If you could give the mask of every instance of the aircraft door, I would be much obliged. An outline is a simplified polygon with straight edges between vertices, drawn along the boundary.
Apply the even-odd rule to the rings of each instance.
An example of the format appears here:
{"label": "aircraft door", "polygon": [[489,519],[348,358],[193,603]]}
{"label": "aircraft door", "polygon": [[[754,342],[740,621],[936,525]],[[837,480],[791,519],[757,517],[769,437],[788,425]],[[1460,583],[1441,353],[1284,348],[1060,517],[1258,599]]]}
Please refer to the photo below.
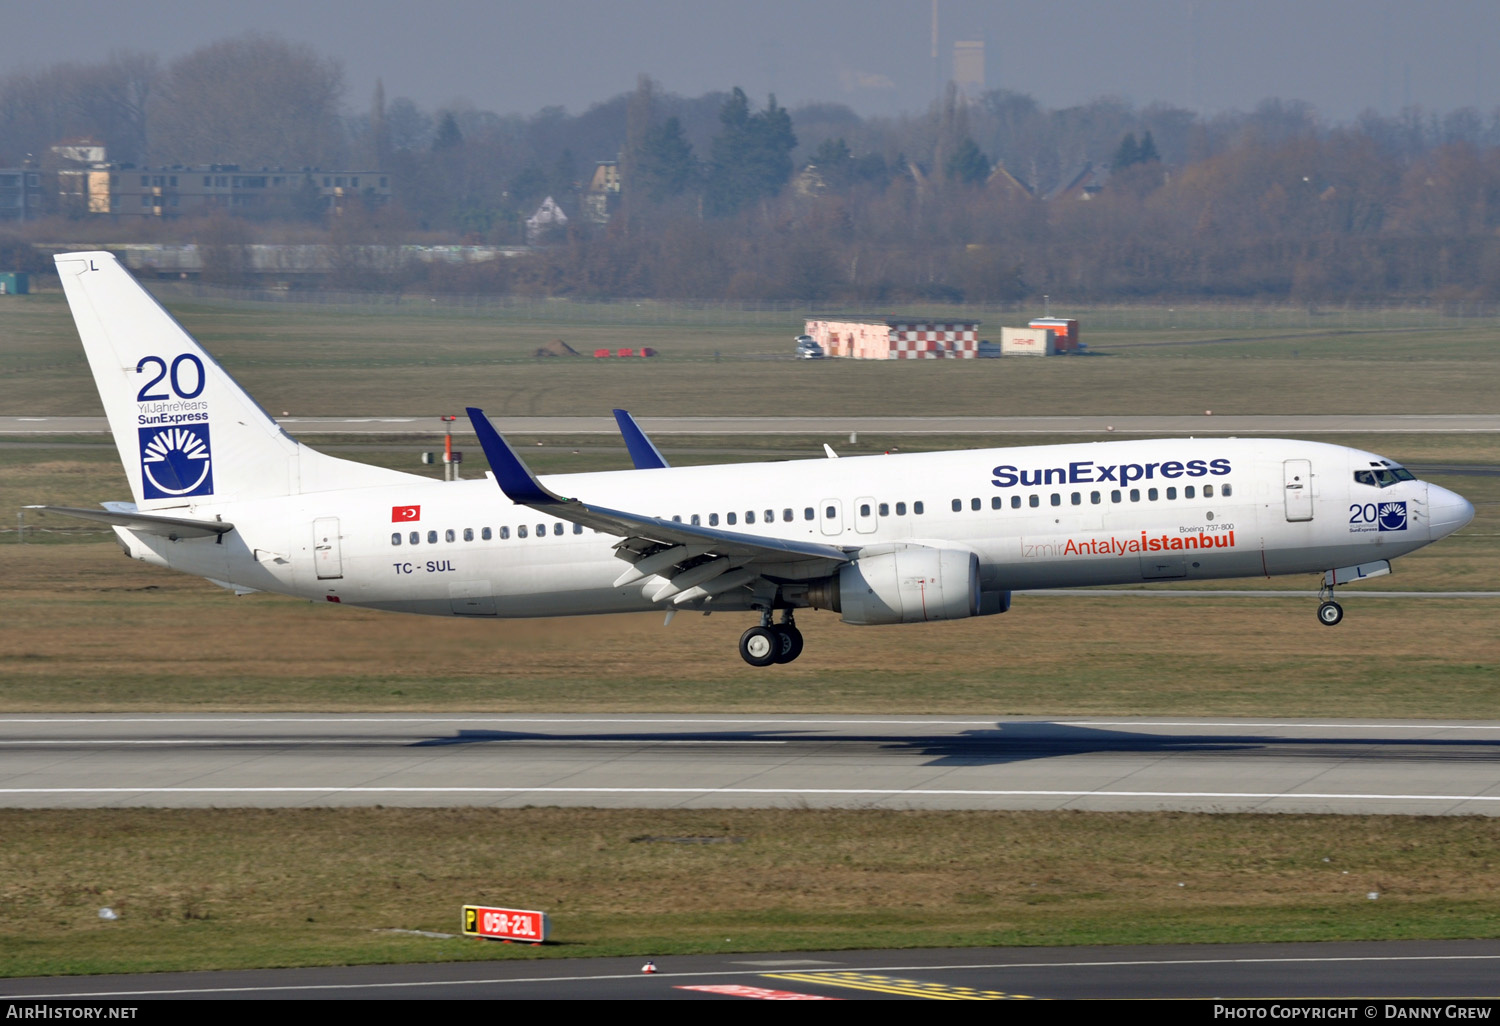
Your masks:
{"label": "aircraft door", "polygon": [[314,561],[317,579],[322,580],[342,578],[342,569],[339,519],[334,517],[316,519],[313,526],[314,534]]}
{"label": "aircraft door", "polygon": [[820,501],[818,512],[818,517],[822,533],[829,536],[840,535],[844,532],[842,509],[842,501],[838,499],[826,498]]}
{"label": "aircraft door", "polygon": [[1313,520],[1313,503],[1311,462],[1307,460],[1294,459],[1284,461],[1284,490],[1286,519],[1292,522]]}
{"label": "aircraft door", "polygon": [[859,497],[854,502],[854,521],[856,532],[863,534],[871,534],[877,532],[879,521],[876,515],[877,505],[873,497]]}

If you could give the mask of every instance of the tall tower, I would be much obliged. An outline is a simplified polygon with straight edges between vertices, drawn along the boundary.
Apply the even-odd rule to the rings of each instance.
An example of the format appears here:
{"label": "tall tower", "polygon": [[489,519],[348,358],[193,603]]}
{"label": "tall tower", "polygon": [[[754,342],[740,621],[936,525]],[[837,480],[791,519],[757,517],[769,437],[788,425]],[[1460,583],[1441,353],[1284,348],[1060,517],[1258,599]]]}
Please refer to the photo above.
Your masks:
{"label": "tall tower", "polygon": [[986,89],[985,70],[985,43],[981,41],[955,41],[953,53],[954,81],[960,94],[970,101],[976,101]]}

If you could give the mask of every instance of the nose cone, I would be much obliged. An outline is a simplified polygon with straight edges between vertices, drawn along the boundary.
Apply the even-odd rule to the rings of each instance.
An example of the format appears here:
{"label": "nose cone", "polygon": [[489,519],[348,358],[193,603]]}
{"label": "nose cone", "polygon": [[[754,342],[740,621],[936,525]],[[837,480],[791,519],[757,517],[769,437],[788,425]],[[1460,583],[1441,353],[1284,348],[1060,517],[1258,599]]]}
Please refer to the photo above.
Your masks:
{"label": "nose cone", "polygon": [[1436,485],[1429,484],[1429,502],[1431,535],[1434,540],[1450,535],[1465,526],[1473,520],[1475,513],[1473,505],[1467,500],[1458,494]]}

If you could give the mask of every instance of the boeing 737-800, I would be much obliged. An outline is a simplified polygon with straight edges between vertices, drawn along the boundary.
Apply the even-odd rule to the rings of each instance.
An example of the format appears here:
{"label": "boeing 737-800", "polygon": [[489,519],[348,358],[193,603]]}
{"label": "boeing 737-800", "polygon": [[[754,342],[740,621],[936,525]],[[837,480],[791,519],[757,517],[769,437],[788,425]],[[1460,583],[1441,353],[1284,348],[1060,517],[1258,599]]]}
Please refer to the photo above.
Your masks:
{"label": "boeing 737-800", "polygon": [[293,440],[107,252],[58,254],[57,267],[134,496],[99,510],[43,507],[110,524],[129,556],[210,579],[238,592],[266,591],[383,610],[471,617],[529,617],[655,610],[752,613],[759,618],[740,638],[740,655],[754,666],[791,661],[803,650],[794,611],[827,608],[854,625],[911,623],[1002,613],[1013,590],[1322,573],[1321,623],[1337,624],[1344,614],[1331,595],[1337,585],[1390,572],[1390,560],[1447,536],[1473,519],[1470,502],[1371,452],[1307,441],[1221,438],[1123,441],[680,468],[672,468],[627,415],[619,419],[637,469],[537,478],[478,409],[468,412],[493,471],[483,479],[443,482],[327,456]]}

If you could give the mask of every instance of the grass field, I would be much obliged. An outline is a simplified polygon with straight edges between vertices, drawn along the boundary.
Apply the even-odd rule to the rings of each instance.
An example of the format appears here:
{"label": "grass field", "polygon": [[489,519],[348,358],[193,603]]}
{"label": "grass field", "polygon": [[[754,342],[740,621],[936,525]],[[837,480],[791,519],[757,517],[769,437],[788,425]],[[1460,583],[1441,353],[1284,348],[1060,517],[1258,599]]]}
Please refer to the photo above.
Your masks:
{"label": "grass field", "polygon": [[[865,947],[1288,941],[1497,936],[1499,932],[1500,819],[1075,813],[949,813],[776,810],[346,810],[162,810],[0,811],[0,976],[333,964]],[[544,948],[414,936],[410,930],[458,933],[460,907],[468,902],[547,910],[556,942]],[[102,906],[116,910],[115,922],[97,918]]]}
{"label": "grass field", "polygon": [[[514,317],[502,311],[342,309],[246,304],[171,303],[174,313],[268,410],[299,415],[433,415],[479,404],[494,416],[600,414],[620,405],[639,415],[889,415],[1200,414],[1346,413],[1474,413],[1492,411],[1500,361],[1495,329],[1486,322],[1452,321],[1436,331],[1365,326],[1317,333],[1287,328],[1219,329],[1205,322],[1195,328],[1083,327],[1094,354],[1084,359],[949,361],[796,361],[789,356],[796,319],[781,325],[577,322],[561,324]],[[101,408],[61,297],[41,294],[0,303],[0,415],[94,415]],[[580,352],[650,344],[662,354],[653,360],[534,359],[535,347],[559,336]]]}
{"label": "grass field", "polygon": [[[0,974],[884,945],[1041,944],[1496,936],[1497,819],[1038,813],[369,810],[0,812]],[[1056,716],[1094,714],[1500,718],[1500,599],[1376,599],[1345,589],[1346,620],[1334,631],[1316,624],[1311,597],[1021,597],[1003,618],[884,628],[848,628],[829,613],[802,617],[808,654],[772,671],[746,668],[732,652],[742,618],[633,616],[491,623],[395,616],[258,594],[238,599],[211,584],[124,559],[105,531],[28,513],[28,545],[0,529],[0,711],[296,710],[905,712]],[[797,324],[586,319],[555,323],[506,311],[323,309],[172,303],[174,311],[273,413],[430,415],[480,401],[495,415],[599,414],[622,404],[643,415],[1466,412],[1492,412],[1500,359],[1490,326],[1458,322],[1419,332],[1356,316],[1317,334],[1293,322],[1228,329],[1204,312],[1155,326],[1123,317],[1085,335],[1098,356],[1075,360],[913,364],[799,363],[785,356]],[[0,303],[0,415],[98,414],[92,381],[59,298]],[[12,509],[28,503],[85,505],[129,496],[112,444],[100,437],[0,443],[0,492]],[[1455,537],[1401,560],[1375,588],[1494,591],[1500,583],[1500,477],[1427,473],[1476,502],[1477,521]],[[979,447],[1018,439],[862,437],[855,447],[836,437],[671,438],[663,445],[674,464],[817,456],[825,440],[844,452]],[[544,950],[422,938],[383,930],[453,930],[462,902],[495,901],[550,910],[561,944]],[[1420,467],[1500,464],[1500,438],[1393,434],[1340,439]],[[624,466],[624,448],[604,437],[515,439],[540,473]],[[307,440],[353,458],[425,474],[416,457],[433,439]],[[530,351],[555,336],[579,348],[654,345],[658,361],[535,361]],[[1223,586],[1312,589],[1313,577]],[[116,923],[96,918],[103,904],[122,912]]]}

